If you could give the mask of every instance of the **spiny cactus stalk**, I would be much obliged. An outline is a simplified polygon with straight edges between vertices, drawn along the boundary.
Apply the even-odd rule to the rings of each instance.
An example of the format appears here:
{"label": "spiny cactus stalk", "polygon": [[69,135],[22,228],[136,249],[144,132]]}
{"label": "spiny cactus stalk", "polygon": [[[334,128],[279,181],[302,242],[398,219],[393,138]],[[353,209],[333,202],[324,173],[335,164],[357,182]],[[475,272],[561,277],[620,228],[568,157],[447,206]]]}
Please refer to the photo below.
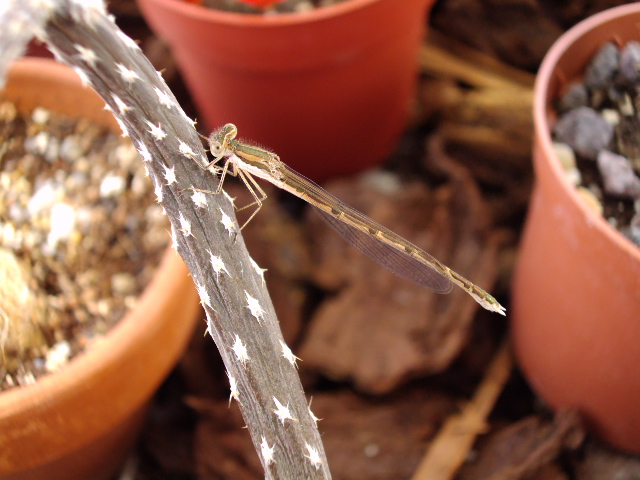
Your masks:
{"label": "spiny cactus stalk", "polygon": [[0,48],[0,64],[2,68],[23,51],[26,42],[34,32],[48,44],[58,60],[72,66],[79,76],[102,97],[125,133],[130,136],[146,165],[157,196],[171,222],[173,244],[184,260],[194,280],[207,315],[208,330],[217,345],[226,367],[231,389],[230,397],[238,402],[268,479],[329,479],[330,475],[323,446],[316,425],[317,420],[308,407],[296,369],[296,359],[284,342],[264,281],[263,272],[248,255],[235,218],[234,206],[228,196],[203,193],[217,189],[217,178],[199,166],[205,160],[205,153],[192,122],[184,113],[159,73],[152,67],[135,42],[122,33],[105,11],[101,0],[5,0],[0,15]]}

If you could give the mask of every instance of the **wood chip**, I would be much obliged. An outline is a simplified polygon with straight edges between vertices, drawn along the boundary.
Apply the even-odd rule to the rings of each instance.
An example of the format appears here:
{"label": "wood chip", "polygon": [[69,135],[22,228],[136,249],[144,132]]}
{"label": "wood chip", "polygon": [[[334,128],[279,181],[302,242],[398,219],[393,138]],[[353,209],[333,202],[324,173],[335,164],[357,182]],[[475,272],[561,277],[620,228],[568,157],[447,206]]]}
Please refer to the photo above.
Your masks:
{"label": "wood chip", "polygon": [[[409,379],[444,370],[456,357],[466,342],[469,326],[477,310],[477,304],[459,288],[446,295],[440,295],[401,279],[350,247],[314,214],[309,215],[311,235],[314,245],[311,252],[319,259],[316,280],[321,286],[334,291],[334,296],[323,303],[314,316],[300,350],[306,365],[333,379],[353,381],[362,391],[378,394],[390,391]],[[448,181],[433,191],[421,183],[404,184],[394,193],[386,193],[363,184],[344,180],[335,182],[328,187],[336,196],[411,241],[475,283],[489,289],[496,277],[498,239],[490,230],[486,206],[475,183],[465,168],[459,165],[457,170],[452,168],[444,173]]]}

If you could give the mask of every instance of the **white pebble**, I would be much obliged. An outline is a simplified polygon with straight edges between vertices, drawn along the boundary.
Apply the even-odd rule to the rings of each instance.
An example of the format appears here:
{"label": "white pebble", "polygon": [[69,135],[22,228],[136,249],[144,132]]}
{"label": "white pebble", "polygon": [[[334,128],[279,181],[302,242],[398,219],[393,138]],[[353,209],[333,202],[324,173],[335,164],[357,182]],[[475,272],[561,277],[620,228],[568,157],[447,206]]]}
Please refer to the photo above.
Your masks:
{"label": "white pebble", "polygon": [[48,179],[40,184],[35,192],[30,199],[27,207],[31,216],[36,216],[42,212],[51,208],[51,207],[55,201],[58,191],[58,189],[52,180]]}
{"label": "white pebble", "polygon": [[85,206],[80,206],[76,211],[76,223],[78,228],[81,232],[86,233],[90,230],[93,225],[93,219],[92,208]]}
{"label": "white pebble", "polygon": [[628,117],[634,115],[635,109],[632,101],[628,94],[625,94],[622,101],[619,103],[618,107],[621,114]]}
{"label": "white pebble", "polygon": [[34,123],[41,124],[46,124],[49,120],[51,116],[51,112],[44,108],[40,107],[36,107],[32,112],[32,119]]}
{"label": "white pebble", "polygon": [[568,144],[561,142],[553,142],[553,147],[563,169],[567,171],[576,168],[576,159],[575,154],[573,150]]}
{"label": "white pebble", "polygon": [[568,179],[571,184],[575,186],[579,186],[582,182],[582,178],[580,170],[578,168],[574,167],[565,171],[565,175]]}
{"label": "white pebble", "polygon": [[48,247],[53,251],[59,241],[69,238],[75,226],[75,211],[70,205],[63,203],[59,203],[52,206],[50,217],[50,230],[47,239]]}
{"label": "white pebble", "polygon": [[54,372],[58,371],[69,362],[71,351],[70,345],[65,339],[54,344],[48,351],[46,355],[45,366],[45,370],[48,372]]}
{"label": "white pebble", "polygon": [[145,195],[149,191],[150,187],[149,183],[146,177],[142,175],[134,175],[131,182],[131,190],[137,197],[141,197]]}
{"label": "white pebble", "polygon": [[85,149],[81,146],[80,139],[78,135],[67,135],[62,141],[60,147],[60,157],[64,160],[71,163],[75,162],[77,159],[83,155]]}
{"label": "white pebble", "polygon": [[60,152],[60,142],[58,138],[54,137],[49,137],[47,147],[44,153],[45,160],[51,163],[55,162],[59,158]]}
{"label": "white pebble", "polygon": [[40,132],[33,137],[30,137],[25,139],[24,147],[27,152],[35,154],[41,155],[45,153],[47,149],[49,141],[49,135],[45,132]]}
{"label": "white pebble", "polygon": [[620,120],[620,115],[618,111],[613,109],[604,109],[600,112],[605,121],[614,126],[617,126]]}
{"label": "white pebble", "polygon": [[18,224],[21,224],[25,222],[29,219],[29,215],[26,209],[22,205],[15,203],[9,205],[8,211],[8,215],[9,219]]}
{"label": "white pebble", "polygon": [[104,198],[116,196],[125,191],[126,185],[125,179],[121,175],[110,174],[105,177],[101,183],[100,188],[100,196]]}
{"label": "white pebble", "polygon": [[114,292],[121,294],[126,295],[130,294],[134,292],[136,288],[136,282],[134,276],[127,272],[123,272],[112,275],[111,280],[111,287]]}
{"label": "white pebble", "polygon": [[587,189],[583,187],[578,187],[577,190],[579,195],[584,201],[587,206],[597,214],[601,216],[603,212],[603,208],[600,202],[594,193]]}
{"label": "white pebble", "polygon": [[15,227],[11,223],[7,223],[0,226],[0,238],[4,246],[11,248],[19,248],[20,246],[17,240]]}
{"label": "white pebble", "polygon": [[132,169],[131,167],[133,163],[139,161],[139,155],[135,147],[130,143],[123,143],[116,148],[115,152],[114,152],[118,161],[120,168],[127,171]]}

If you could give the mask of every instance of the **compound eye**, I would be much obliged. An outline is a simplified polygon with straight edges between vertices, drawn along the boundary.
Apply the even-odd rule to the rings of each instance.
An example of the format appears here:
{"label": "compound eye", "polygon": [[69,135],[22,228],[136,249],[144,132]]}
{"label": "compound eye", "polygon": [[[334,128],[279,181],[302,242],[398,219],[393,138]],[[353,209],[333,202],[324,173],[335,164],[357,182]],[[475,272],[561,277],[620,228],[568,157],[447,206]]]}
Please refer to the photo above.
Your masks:
{"label": "compound eye", "polygon": [[212,142],[210,146],[211,153],[216,157],[221,157],[223,154],[223,150],[222,145],[218,142]]}

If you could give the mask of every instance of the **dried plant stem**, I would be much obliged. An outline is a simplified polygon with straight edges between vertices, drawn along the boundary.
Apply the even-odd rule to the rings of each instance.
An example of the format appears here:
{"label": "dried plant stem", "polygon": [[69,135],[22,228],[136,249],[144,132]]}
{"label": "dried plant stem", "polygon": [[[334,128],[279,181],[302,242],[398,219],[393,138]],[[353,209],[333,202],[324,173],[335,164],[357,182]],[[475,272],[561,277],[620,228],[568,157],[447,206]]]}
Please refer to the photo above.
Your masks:
{"label": "dried plant stem", "polygon": [[485,377],[477,389],[472,400],[466,405],[460,413],[452,416],[447,420],[433,441],[413,476],[411,480],[449,480],[454,478],[458,470],[468,455],[470,449],[477,435],[486,430],[486,419],[493,408],[511,373],[513,366],[513,360],[509,344],[506,340],[501,346],[486,371]]}
{"label": "dried plant stem", "polygon": [[[0,45],[11,44],[11,9],[21,7],[21,22],[27,14],[59,60],[72,66],[85,82],[98,92],[139,151],[149,171],[159,201],[171,221],[174,246],[183,258],[195,282],[207,315],[208,329],[216,344],[224,361],[230,381],[231,395],[238,402],[268,479],[330,479],[330,473],[314,417],[308,408],[295,366],[295,358],[285,345],[260,269],[249,257],[235,221],[234,207],[228,196],[202,193],[215,190],[217,181],[211,173],[199,167],[197,160],[204,161],[205,153],[192,123],[185,115],[165,83],[133,41],[124,35],[107,15],[99,2],[32,0],[26,2],[14,0],[6,11],[0,11],[0,23],[8,26],[0,35]],[[42,26],[36,23],[46,17]]]}
{"label": "dried plant stem", "polygon": [[429,34],[429,42],[424,44],[420,52],[421,70],[430,78],[421,84],[421,97],[429,115],[435,115],[440,120],[438,129],[446,144],[463,148],[476,154],[491,164],[493,159],[500,159],[501,165],[528,172],[530,168],[531,136],[532,126],[533,75],[504,64],[477,51],[458,44],[450,38],[439,37],[434,31]]}

